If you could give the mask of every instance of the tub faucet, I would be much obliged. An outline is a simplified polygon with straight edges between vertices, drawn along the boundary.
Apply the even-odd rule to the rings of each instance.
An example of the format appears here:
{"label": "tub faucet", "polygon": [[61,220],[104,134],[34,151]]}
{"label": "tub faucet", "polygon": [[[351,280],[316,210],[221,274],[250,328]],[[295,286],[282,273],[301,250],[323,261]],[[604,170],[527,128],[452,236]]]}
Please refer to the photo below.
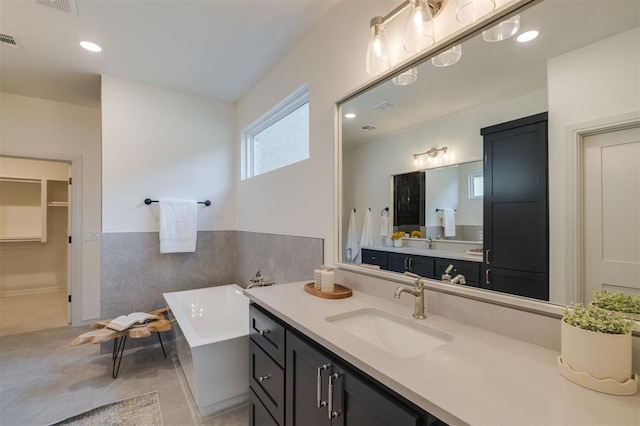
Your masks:
{"label": "tub faucet", "polygon": [[394,296],[396,298],[400,298],[400,295],[404,292],[412,295],[416,297],[415,306],[414,311],[413,318],[418,319],[426,319],[424,304],[424,278],[410,272],[405,272],[405,275],[415,278],[416,280],[413,288],[409,288],[404,286],[399,286],[396,290]]}
{"label": "tub faucet", "polygon": [[250,289],[255,287],[259,287],[270,286],[274,285],[275,283],[273,279],[267,280],[266,281],[259,270],[254,277],[250,279],[249,278],[249,283],[246,288],[246,289]]}

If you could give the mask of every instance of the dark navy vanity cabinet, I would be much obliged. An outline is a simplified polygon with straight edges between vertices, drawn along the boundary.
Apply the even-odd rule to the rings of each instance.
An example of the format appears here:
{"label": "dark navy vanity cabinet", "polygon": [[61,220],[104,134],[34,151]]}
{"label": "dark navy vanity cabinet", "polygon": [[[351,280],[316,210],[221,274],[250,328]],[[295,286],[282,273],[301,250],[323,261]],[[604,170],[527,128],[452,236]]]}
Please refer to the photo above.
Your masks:
{"label": "dark navy vanity cabinet", "polygon": [[[445,424],[438,419],[406,400],[304,335],[281,321],[259,306],[253,303],[250,307],[251,338],[250,346],[250,425],[306,426],[311,425],[343,426],[356,425],[378,426],[388,425],[439,426]],[[264,345],[274,346],[265,338],[272,333],[284,337],[282,359],[279,350],[268,352],[262,349]],[[280,341],[275,345],[280,347]],[[255,324],[261,325],[256,329]]]}

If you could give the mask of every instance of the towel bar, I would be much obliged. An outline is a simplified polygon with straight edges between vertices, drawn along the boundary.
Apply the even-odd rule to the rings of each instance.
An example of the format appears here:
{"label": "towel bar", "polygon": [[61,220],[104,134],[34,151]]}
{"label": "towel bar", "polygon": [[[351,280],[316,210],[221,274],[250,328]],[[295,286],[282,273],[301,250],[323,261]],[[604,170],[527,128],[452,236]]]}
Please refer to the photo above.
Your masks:
{"label": "towel bar", "polygon": [[[149,205],[153,203],[157,203],[160,201],[158,200],[153,200],[149,198],[145,198],[144,203],[147,205]],[[196,202],[199,204],[203,204],[208,207],[209,206],[211,205],[211,201],[210,200],[206,200],[201,202],[200,201]]]}

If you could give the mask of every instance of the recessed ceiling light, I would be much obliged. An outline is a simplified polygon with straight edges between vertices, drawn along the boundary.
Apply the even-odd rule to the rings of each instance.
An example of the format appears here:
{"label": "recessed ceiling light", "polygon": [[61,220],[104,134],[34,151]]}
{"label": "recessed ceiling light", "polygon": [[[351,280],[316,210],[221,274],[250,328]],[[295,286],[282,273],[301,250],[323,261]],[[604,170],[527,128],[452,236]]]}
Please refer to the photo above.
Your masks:
{"label": "recessed ceiling light", "polygon": [[516,40],[521,43],[523,43],[528,42],[533,40],[539,36],[539,31],[535,30],[530,30],[524,32],[517,36]]}
{"label": "recessed ceiling light", "polygon": [[92,42],[88,41],[81,41],[80,44],[83,48],[92,52],[101,52],[102,48],[98,45]]}
{"label": "recessed ceiling light", "polygon": [[347,113],[343,116],[348,119],[352,119],[356,117],[356,114],[354,113]]}

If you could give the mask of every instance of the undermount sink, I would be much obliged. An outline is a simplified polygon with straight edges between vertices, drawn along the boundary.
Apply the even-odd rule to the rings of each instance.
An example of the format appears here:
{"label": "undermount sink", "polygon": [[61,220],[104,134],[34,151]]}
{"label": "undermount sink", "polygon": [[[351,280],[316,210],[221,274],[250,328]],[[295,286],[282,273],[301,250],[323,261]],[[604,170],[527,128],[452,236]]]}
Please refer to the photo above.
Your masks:
{"label": "undermount sink", "polygon": [[445,333],[420,323],[416,320],[409,318],[404,319],[374,308],[367,308],[327,317],[326,320],[358,338],[375,346],[393,355],[404,358],[409,358],[417,356],[452,341],[453,337]]}

